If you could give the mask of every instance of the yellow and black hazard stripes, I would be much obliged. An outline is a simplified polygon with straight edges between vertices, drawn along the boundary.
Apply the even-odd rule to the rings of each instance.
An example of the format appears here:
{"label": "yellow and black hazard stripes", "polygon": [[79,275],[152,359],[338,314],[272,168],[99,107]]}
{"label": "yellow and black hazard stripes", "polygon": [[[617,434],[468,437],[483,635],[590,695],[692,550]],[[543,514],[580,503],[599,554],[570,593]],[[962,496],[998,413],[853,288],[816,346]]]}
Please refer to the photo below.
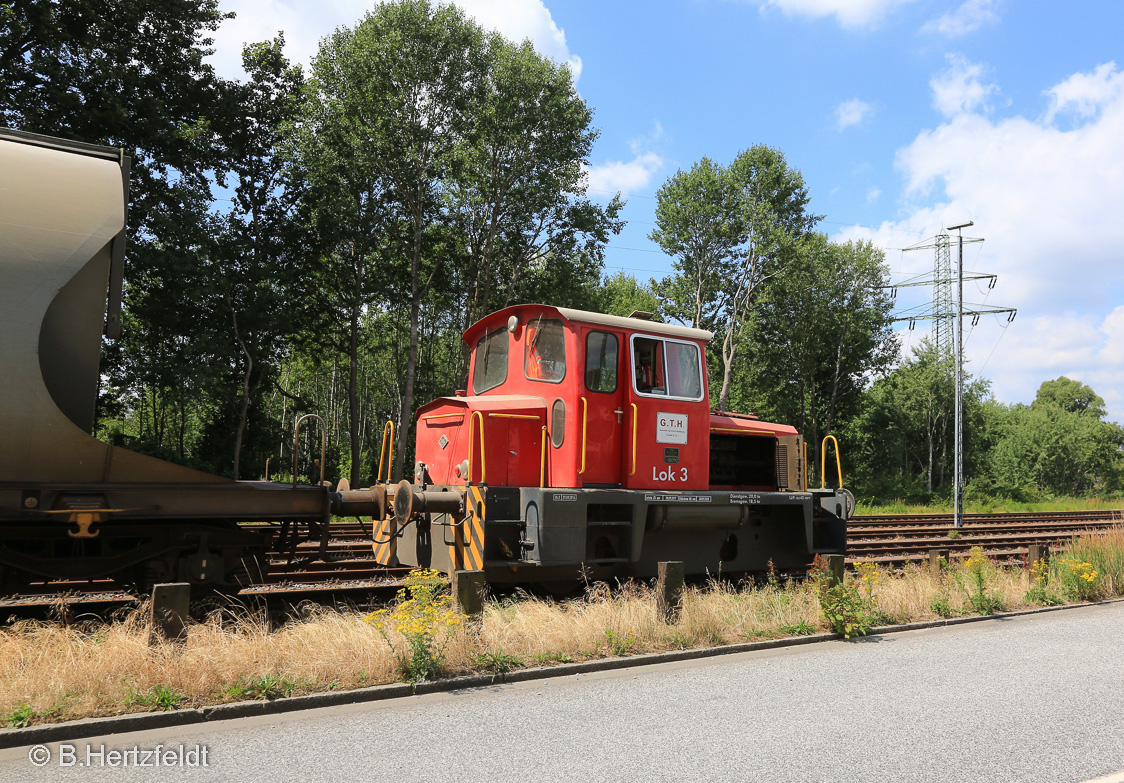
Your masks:
{"label": "yellow and black hazard stripes", "polygon": [[380,564],[386,566],[392,566],[397,565],[398,526],[395,517],[391,517],[380,521],[374,521],[374,535],[373,550],[376,561]]}
{"label": "yellow and black hazard stripes", "polygon": [[476,486],[468,486],[466,490],[466,514],[464,520],[454,528],[454,542],[449,548],[449,558],[455,570],[484,570],[484,531],[486,511],[486,490]]}

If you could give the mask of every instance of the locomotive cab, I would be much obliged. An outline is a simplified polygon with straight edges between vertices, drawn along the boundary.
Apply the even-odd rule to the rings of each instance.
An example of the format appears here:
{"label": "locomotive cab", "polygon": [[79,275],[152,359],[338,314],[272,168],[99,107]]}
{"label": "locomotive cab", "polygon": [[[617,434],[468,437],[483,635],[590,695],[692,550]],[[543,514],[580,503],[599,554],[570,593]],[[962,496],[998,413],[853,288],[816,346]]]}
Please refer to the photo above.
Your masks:
{"label": "locomotive cab", "polygon": [[[702,357],[710,332],[640,320],[537,305],[523,305],[505,309],[478,322],[464,334],[471,350],[469,379],[473,396],[442,398],[420,409],[417,460],[424,465],[431,482],[461,484],[467,479],[516,486],[532,484],[566,488],[705,489],[708,485],[710,414],[706,398],[706,369]],[[472,476],[457,474],[460,451],[441,448],[439,430],[448,437],[466,441],[483,435],[484,451],[471,454]],[[474,424],[457,412],[471,409],[482,412]],[[497,480],[511,471],[519,480]],[[519,442],[501,448],[511,436]]]}
{"label": "locomotive cab", "polygon": [[374,550],[381,561],[438,568],[484,570],[490,582],[527,582],[529,571],[548,583],[583,577],[653,576],[660,560],[683,560],[688,573],[751,571],[806,568],[815,553],[841,552],[845,546],[846,491],[807,491],[803,484],[803,444],[795,428],[761,421],[751,415],[710,411],[704,350],[712,333],[680,326],[527,303],[492,313],[466,330],[464,338],[471,351],[467,391],[433,401],[418,410],[414,483],[400,485],[394,503],[396,513],[384,522]]}

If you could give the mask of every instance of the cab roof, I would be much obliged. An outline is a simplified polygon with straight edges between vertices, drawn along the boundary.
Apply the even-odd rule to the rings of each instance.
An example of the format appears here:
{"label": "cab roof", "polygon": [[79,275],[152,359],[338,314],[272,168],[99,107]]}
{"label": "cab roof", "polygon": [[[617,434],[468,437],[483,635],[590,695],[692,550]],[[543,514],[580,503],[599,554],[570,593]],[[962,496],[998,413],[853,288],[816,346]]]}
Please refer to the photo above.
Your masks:
{"label": "cab roof", "polygon": [[670,324],[666,324],[644,319],[615,316],[594,312],[529,303],[511,306],[502,310],[489,314],[465,330],[462,338],[471,346],[481,333],[490,326],[494,328],[496,324],[505,323],[511,315],[518,315],[532,310],[537,318],[541,312],[542,316],[560,317],[567,321],[612,327],[633,332],[638,332],[708,342],[713,338],[713,333],[705,330]]}

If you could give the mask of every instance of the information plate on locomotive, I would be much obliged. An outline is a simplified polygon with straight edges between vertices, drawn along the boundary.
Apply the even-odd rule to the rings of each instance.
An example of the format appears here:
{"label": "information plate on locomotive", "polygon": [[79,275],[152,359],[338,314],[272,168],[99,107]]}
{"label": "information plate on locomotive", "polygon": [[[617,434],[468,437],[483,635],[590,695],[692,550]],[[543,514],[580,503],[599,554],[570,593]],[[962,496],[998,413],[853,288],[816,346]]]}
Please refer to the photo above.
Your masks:
{"label": "information plate on locomotive", "polygon": [[647,502],[664,503],[709,503],[713,501],[713,497],[709,495],[667,495],[645,494],[643,499]]}
{"label": "information plate on locomotive", "polygon": [[688,417],[684,414],[657,412],[656,440],[659,443],[678,444],[686,444],[688,440]]}
{"label": "information plate on locomotive", "polygon": [[668,447],[664,449],[664,464],[678,464],[679,460],[679,448]]}

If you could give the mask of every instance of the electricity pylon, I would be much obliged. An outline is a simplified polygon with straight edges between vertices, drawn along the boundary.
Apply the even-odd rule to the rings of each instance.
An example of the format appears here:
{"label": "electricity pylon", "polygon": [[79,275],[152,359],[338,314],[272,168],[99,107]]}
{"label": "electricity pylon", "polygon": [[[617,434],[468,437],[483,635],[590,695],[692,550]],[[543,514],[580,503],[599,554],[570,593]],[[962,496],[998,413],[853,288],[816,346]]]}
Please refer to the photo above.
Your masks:
{"label": "electricity pylon", "polygon": [[[897,287],[933,286],[933,298],[931,302],[895,315],[893,321],[908,321],[912,330],[918,320],[933,320],[933,339],[940,357],[953,357],[955,396],[954,423],[954,526],[960,528],[963,523],[963,316],[971,314],[973,327],[982,314],[1008,314],[1008,322],[1014,319],[1017,309],[972,305],[966,308],[963,299],[963,284],[965,280],[988,280],[989,291],[996,285],[997,275],[965,273],[963,267],[963,244],[983,242],[983,238],[963,238],[961,229],[974,225],[972,221],[948,228],[958,231],[958,248],[956,272],[951,269],[949,235],[944,231],[933,238],[904,249],[908,251],[927,249],[935,249],[934,271],[931,277],[917,276],[892,286],[895,296]],[[955,282],[955,299],[952,291]]]}

